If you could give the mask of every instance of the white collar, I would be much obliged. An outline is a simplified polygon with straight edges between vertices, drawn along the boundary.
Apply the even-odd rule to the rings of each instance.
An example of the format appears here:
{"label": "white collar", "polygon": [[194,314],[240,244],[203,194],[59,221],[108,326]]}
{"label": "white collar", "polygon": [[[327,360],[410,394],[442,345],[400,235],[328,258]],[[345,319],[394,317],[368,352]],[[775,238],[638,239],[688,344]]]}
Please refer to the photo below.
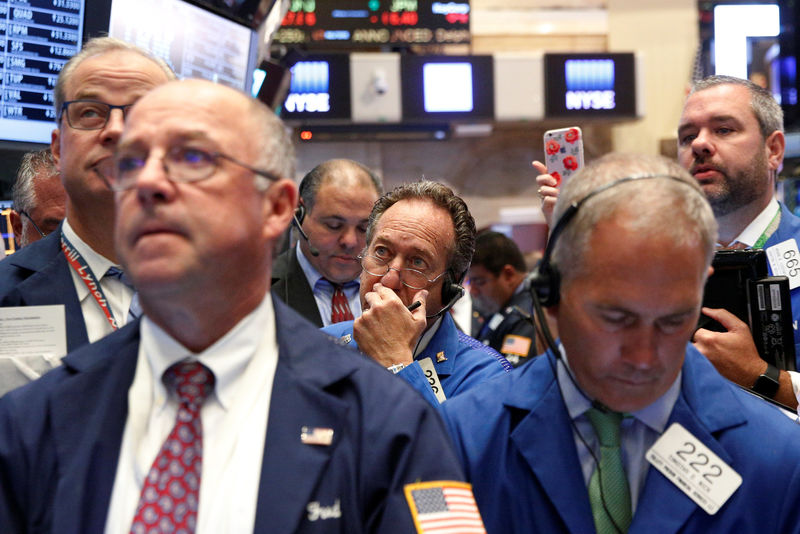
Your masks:
{"label": "white collar", "polygon": [[764,232],[765,232],[780,208],[777,200],[773,197],[761,213],[752,220],[745,228],[730,244],[739,242],[752,248]]}

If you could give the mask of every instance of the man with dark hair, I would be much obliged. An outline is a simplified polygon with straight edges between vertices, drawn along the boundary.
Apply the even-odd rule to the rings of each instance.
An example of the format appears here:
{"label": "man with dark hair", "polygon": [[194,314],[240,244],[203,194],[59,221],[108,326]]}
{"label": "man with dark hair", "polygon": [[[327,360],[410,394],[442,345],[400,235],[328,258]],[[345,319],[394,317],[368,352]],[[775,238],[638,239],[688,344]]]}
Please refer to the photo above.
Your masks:
{"label": "man with dark hair", "polygon": [[800,454],[797,425],[779,410],[725,380],[689,342],[698,319],[716,239],[715,217],[697,182],[679,164],[661,157],[611,154],[589,164],[567,181],[553,213],[562,231],[550,237],[550,263],[533,279],[535,288],[548,295],[548,313],[557,320],[561,343],[520,369],[447,402],[441,411],[452,434],[489,534],[571,533],[748,534],[800,532]]}
{"label": "man with dark hair", "polygon": [[530,292],[526,290],[524,282],[527,273],[523,256],[515,242],[500,232],[487,231],[478,234],[475,245],[475,250],[469,270],[469,288],[474,306],[486,320],[475,338],[501,353],[515,368],[538,354],[535,341],[536,335],[532,315],[532,300]]}
{"label": "man with dark hair", "polygon": [[12,190],[14,208],[11,212],[10,219],[15,239],[20,249],[36,241],[55,231],[64,218],[66,197],[50,148],[38,151],[25,153],[22,158]]}
{"label": "man with dark hair", "polygon": [[391,371],[405,379],[435,405],[511,368],[505,358],[458,330],[448,311],[463,294],[463,288],[459,285],[466,275],[474,251],[475,223],[464,201],[444,185],[430,181],[420,181],[401,186],[383,195],[375,204],[370,215],[366,236],[367,245],[360,257],[362,267],[360,295],[363,313],[358,319],[326,327],[324,331],[338,338],[343,343],[357,348]]}
{"label": "man with dark hair", "polygon": [[135,101],[154,87],[176,78],[166,63],[144,50],[118,39],[103,37],[87,41],[82,49],[63,66],[54,89],[54,99],[57,127],[52,134],[51,148],[66,194],[66,217],[59,229],[0,263],[0,306],[64,305],[68,351],[103,337],[128,321],[134,291],[118,265],[113,240],[114,200],[107,183],[113,152],[123,128],[125,113]]}
{"label": "man with dark hair", "polygon": [[301,235],[296,247],[278,256],[273,263],[272,288],[274,294],[318,327],[360,316],[359,283],[360,265],[357,256],[364,248],[367,222],[372,206],[382,192],[382,182],[374,172],[358,162],[346,159],[335,159],[324,162],[313,169],[302,180],[299,188],[300,201],[295,222]]}
{"label": "man with dark hair", "polygon": [[[65,357],[61,367],[0,399],[0,532],[7,534],[38,532],[127,534],[132,532],[189,533],[407,534],[431,515],[431,509],[417,503],[453,494],[472,511],[441,509],[437,518],[465,521],[481,533],[481,520],[438,415],[421,398],[377,366],[334,344],[316,328],[274,298],[269,291],[273,244],[290,223],[297,201],[291,141],[282,122],[266,106],[234,89],[200,79],[168,83],[144,96],[131,110],[117,150],[111,183],[116,199],[115,242],[122,262],[139,289],[144,316],[112,334]],[[213,210],[226,224],[207,224]]]}

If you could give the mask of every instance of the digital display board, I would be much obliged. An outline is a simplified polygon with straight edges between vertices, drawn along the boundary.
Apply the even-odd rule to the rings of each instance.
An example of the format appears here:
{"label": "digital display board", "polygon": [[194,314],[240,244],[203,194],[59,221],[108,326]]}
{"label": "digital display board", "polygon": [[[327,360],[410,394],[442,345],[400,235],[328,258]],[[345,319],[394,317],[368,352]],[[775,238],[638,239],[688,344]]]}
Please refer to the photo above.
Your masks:
{"label": "digital display board", "polygon": [[336,47],[355,49],[387,45],[395,47],[414,45],[431,45],[469,43],[470,4],[468,0],[459,1],[411,0],[292,0],[289,9],[273,39],[273,43],[311,48],[329,48]]}
{"label": "digital display board", "polygon": [[66,61],[80,49],[82,43],[84,8],[84,0],[14,0],[0,2],[0,64],[2,68],[2,99],[0,103],[0,139],[21,142],[49,143],[55,124],[55,112],[53,108],[53,89],[60,71]]}
{"label": "digital display board", "polygon": [[180,0],[113,0],[109,28],[110,35],[139,46],[166,60],[180,78],[203,78],[245,91],[249,90],[252,82],[251,73],[254,66],[257,45],[254,32],[247,27]]}
{"label": "digital display board", "polygon": [[492,56],[401,56],[402,112],[404,120],[433,120],[437,121],[458,120],[489,119],[493,118],[494,102],[494,84]]}
{"label": "digital display board", "polygon": [[351,120],[350,83],[350,69],[349,56],[345,54],[317,54],[306,56],[291,67],[291,81],[288,95],[284,101],[280,115],[285,121],[297,120],[310,121],[334,119]]}
{"label": "digital display board", "polygon": [[569,117],[584,118],[594,117],[615,118],[635,117],[637,109],[636,102],[637,94],[635,71],[635,59],[633,53],[612,53],[608,54],[545,54],[544,60],[545,70],[545,114],[547,118],[565,118]]}

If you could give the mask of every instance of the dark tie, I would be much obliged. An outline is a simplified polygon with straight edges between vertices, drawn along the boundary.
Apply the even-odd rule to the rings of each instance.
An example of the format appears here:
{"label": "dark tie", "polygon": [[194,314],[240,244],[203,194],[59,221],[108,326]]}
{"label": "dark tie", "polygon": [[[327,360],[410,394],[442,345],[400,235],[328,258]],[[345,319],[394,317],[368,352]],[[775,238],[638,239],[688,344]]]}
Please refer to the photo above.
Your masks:
{"label": "dark tie", "polygon": [[630,490],[622,462],[620,442],[620,431],[623,417],[622,413],[599,409],[592,407],[586,413],[598,437],[600,444],[600,457],[589,484],[589,494],[595,526],[598,534],[615,534],[627,532],[631,522],[632,516]]}
{"label": "dark tie", "polygon": [[348,300],[341,285],[332,283],[334,290],[331,303],[331,323],[333,324],[344,321],[353,320],[354,318],[349,306]]}
{"label": "dark tie", "polygon": [[199,362],[182,362],[172,366],[163,374],[166,387],[177,394],[180,403],[174,427],[164,443],[146,477],[130,532],[134,534],[154,532],[178,532],[195,533],[202,463],[202,425],[200,415],[200,407],[207,396],[214,390],[214,374]]}

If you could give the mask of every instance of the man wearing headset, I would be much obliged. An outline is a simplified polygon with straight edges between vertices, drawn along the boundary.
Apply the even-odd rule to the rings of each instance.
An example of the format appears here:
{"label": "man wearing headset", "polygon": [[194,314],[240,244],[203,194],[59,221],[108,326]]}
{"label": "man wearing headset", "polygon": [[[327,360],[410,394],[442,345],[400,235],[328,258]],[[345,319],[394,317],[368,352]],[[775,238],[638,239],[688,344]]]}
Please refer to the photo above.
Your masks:
{"label": "man wearing headset", "polygon": [[[783,160],[785,145],[782,110],[769,91],[747,80],[728,76],[710,76],[694,84],[685,102],[678,127],[678,160],[693,176],[709,199],[719,226],[718,246],[722,248],[762,248],[767,250],[771,274],[791,274],[784,261],[799,255],[797,237],[800,233],[800,219],[775,198],[777,175]],[[747,324],[725,309],[704,309],[703,313],[726,328],[725,333],[699,329],[693,338],[697,348],[710,359],[722,374],[733,381],[789,406],[797,406],[797,397],[800,393],[800,374],[779,370],[760,359]],[[554,181],[542,164],[534,161],[534,167],[542,174],[538,177],[545,215],[551,210],[558,192]],[[790,276],[791,297],[796,358],[800,359],[800,277]]]}
{"label": "man wearing headset", "polygon": [[425,180],[401,186],[383,195],[373,207],[366,233],[367,246],[360,256],[362,268],[360,295],[363,314],[359,318],[327,327],[323,331],[358,349],[407,381],[435,405],[488,379],[511,370],[510,364],[499,354],[458,330],[448,311],[464,292],[460,284],[468,268],[473,254],[476,233],[474,221],[464,201],[443,184]]}
{"label": "man wearing headset", "polygon": [[279,255],[273,263],[272,284],[273,294],[282,300],[315,325],[321,327],[360,315],[359,286],[360,263],[357,256],[364,249],[367,220],[372,206],[382,192],[382,182],[374,172],[356,161],[345,159],[333,159],[318,165],[305,176],[299,186],[300,202],[293,222],[300,234],[297,246]]}
{"label": "man wearing headset", "polygon": [[695,180],[677,164],[661,157],[609,155],[592,163],[565,184],[555,208],[553,233],[542,263],[530,282],[559,327],[560,344],[514,373],[453,399],[441,409],[490,534],[614,532],[703,533],[800,532],[800,509],[794,505],[800,495],[800,455],[797,426],[779,410],[728,382],[689,342],[698,317],[718,231],[712,210]]}

